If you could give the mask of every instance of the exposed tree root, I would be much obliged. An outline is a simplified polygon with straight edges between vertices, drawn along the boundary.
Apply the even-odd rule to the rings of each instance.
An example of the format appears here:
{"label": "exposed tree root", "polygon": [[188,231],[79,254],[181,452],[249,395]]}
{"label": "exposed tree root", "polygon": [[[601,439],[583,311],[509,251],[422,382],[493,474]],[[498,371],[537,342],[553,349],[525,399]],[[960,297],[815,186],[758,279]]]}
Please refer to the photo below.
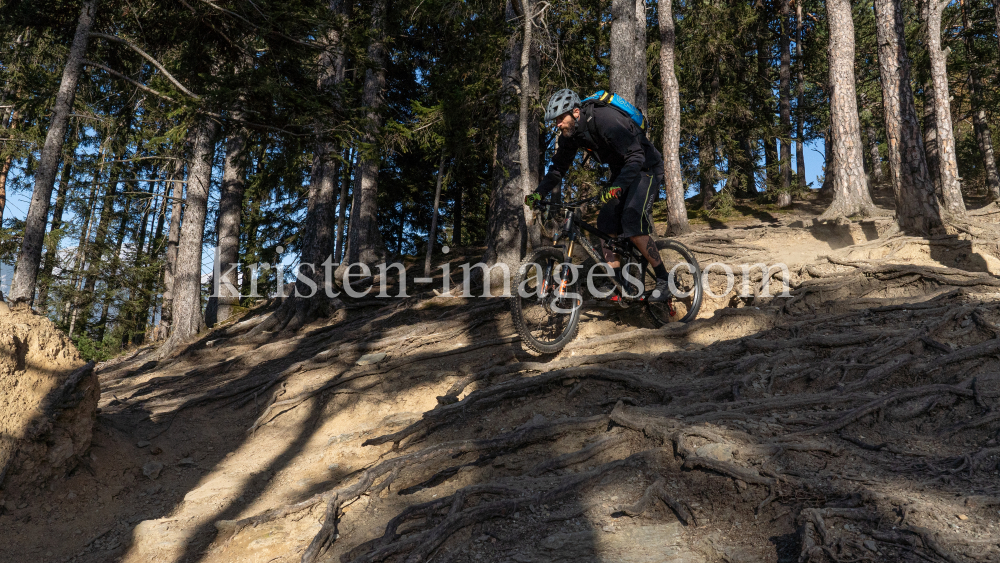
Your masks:
{"label": "exposed tree root", "polygon": [[519,509],[556,501],[575,492],[611,471],[626,467],[642,467],[656,464],[656,459],[665,453],[661,450],[646,450],[623,459],[603,464],[589,471],[564,479],[559,485],[533,495],[525,495],[518,490],[504,492],[519,494],[515,497],[480,503],[474,507],[464,509],[467,497],[480,492],[481,484],[461,489],[439,503],[442,507],[448,499],[448,512],[438,524],[428,530],[402,537],[393,537],[388,529],[383,537],[372,541],[386,545],[370,551],[372,545],[364,544],[345,556],[344,560],[356,563],[380,562],[405,553],[405,562],[412,563],[422,561],[457,531],[465,527],[492,519],[504,517]]}
{"label": "exposed tree root", "polygon": [[648,487],[642,497],[637,501],[631,505],[621,507],[617,510],[631,517],[637,517],[643,515],[647,510],[651,508],[655,500],[659,500],[668,506],[685,525],[697,525],[696,521],[687,507],[680,502],[671,497],[666,490],[666,480],[661,476],[657,481]]}
{"label": "exposed tree root", "polygon": [[[949,480],[984,479],[977,471],[995,467],[1000,448],[983,429],[997,430],[992,371],[967,371],[974,361],[988,362],[1000,352],[999,307],[979,301],[982,289],[1000,286],[994,277],[954,269],[832,259],[825,266],[802,268],[793,299],[757,310],[731,309],[688,325],[611,334],[572,342],[569,352],[602,346],[611,353],[521,361],[509,345],[517,339],[475,336],[488,321],[472,311],[459,323],[433,321],[433,330],[383,326],[396,312],[380,309],[377,322],[355,320],[319,334],[312,341],[323,348],[297,368],[301,371],[328,369],[322,380],[292,397],[278,396],[261,414],[252,430],[309,399],[361,379],[492,347],[499,347],[472,368],[467,361],[432,373],[443,392],[436,407],[405,428],[363,441],[380,458],[322,494],[239,521],[218,523],[221,530],[236,532],[308,509],[324,512],[322,526],[303,554],[303,562],[339,557],[344,561],[415,561],[462,558],[464,553],[449,553],[460,531],[473,526],[495,535],[492,521],[531,511],[539,523],[609,516],[608,509],[635,519],[662,517],[661,502],[688,526],[707,512],[689,494],[711,496],[721,483],[735,491],[726,502],[766,522],[787,514],[798,515],[800,545],[793,545],[801,562],[907,560],[960,561],[943,547],[958,541],[946,534],[936,538],[922,513],[903,523],[891,515],[911,491],[904,486],[883,495],[886,474],[947,488]],[[387,495],[406,506],[395,510],[379,537],[351,537],[349,552],[338,539],[347,506],[365,497],[373,504]],[[658,357],[613,351],[632,340],[675,338],[682,342],[701,331],[717,331],[721,340],[705,349],[679,352],[673,345]],[[551,515],[543,505],[581,497],[615,481],[602,479],[617,470],[640,483],[626,498],[635,500],[614,505],[582,500]],[[611,414],[535,423],[532,402],[544,397],[589,413],[614,402]],[[904,296],[916,288],[932,288],[937,294],[923,302],[889,304],[864,297],[889,288]],[[768,328],[742,339],[718,329],[725,319],[749,318]],[[926,436],[963,434],[966,450],[928,451]],[[229,398],[242,402],[274,387],[269,379],[259,379]],[[352,366],[357,354],[386,350],[391,356],[376,366]],[[430,488],[442,498],[410,504],[403,495],[426,493]],[[509,432],[490,427],[496,411],[507,426],[529,421]],[[944,238],[927,243],[949,249],[967,244]],[[898,236],[890,245],[890,253],[914,242]],[[374,336],[365,341],[346,340],[363,328]],[[723,252],[726,245],[705,240],[705,249]],[[405,382],[420,376],[413,370],[398,377]],[[489,475],[485,482],[469,485],[476,475]],[[484,432],[487,438],[452,440]],[[889,519],[897,530],[878,529]]]}

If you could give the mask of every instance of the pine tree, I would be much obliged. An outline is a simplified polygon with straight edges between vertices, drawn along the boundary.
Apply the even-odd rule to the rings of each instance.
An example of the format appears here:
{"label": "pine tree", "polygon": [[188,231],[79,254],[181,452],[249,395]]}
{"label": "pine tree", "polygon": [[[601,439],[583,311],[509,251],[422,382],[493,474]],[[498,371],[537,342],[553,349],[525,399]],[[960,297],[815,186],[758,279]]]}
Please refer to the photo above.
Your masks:
{"label": "pine tree", "polygon": [[922,137],[916,113],[910,82],[910,61],[906,48],[901,0],[874,0],[879,48],[878,52],[889,150],[889,158],[895,195],[897,220],[903,231],[925,235],[942,226],[940,210],[928,172]]}
{"label": "pine tree", "polygon": [[849,0],[826,0],[827,17],[830,28],[830,47],[829,82],[833,87],[830,99],[831,137],[827,139],[832,161],[828,161],[827,174],[832,178],[833,202],[820,218],[833,219],[854,215],[874,215],[874,206],[870,197],[864,167],[860,127],[856,98],[854,69],[855,53],[854,29]]}

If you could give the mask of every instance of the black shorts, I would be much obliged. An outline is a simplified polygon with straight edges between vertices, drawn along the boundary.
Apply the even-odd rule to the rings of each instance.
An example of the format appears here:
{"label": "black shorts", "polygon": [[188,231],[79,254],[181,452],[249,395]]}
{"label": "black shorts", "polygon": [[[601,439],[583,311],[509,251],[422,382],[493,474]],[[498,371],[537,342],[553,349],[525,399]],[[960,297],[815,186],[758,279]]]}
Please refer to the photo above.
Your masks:
{"label": "black shorts", "polygon": [[616,200],[611,200],[603,206],[599,212],[596,225],[598,229],[607,234],[628,237],[653,234],[652,205],[658,195],[664,176],[657,170],[652,171],[642,171],[637,181]]}

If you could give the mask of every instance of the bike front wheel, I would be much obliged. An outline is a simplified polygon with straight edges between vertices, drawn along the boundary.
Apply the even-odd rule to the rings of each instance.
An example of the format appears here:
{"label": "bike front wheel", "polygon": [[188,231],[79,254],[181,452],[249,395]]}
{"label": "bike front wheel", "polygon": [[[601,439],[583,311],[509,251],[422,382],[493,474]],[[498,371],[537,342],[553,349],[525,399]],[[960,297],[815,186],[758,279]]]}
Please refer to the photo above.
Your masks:
{"label": "bike front wheel", "polygon": [[[676,322],[686,323],[696,318],[700,309],[703,293],[702,278],[699,264],[691,251],[680,242],[669,239],[660,239],[655,242],[661,259],[670,275],[670,298],[663,302],[647,302],[645,308],[648,319],[657,327]],[[651,268],[647,268],[646,281],[647,290],[651,291],[656,284],[655,274]]]}
{"label": "bike front wheel", "polygon": [[577,290],[580,285],[579,275],[572,272],[561,249],[550,247],[542,247],[531,252],[522,262],[515,276],[512,289],[511,310],[515,326],[525,346],[538,353],[547,354],[559,352],[576,336],[582,305],[582,298]]}

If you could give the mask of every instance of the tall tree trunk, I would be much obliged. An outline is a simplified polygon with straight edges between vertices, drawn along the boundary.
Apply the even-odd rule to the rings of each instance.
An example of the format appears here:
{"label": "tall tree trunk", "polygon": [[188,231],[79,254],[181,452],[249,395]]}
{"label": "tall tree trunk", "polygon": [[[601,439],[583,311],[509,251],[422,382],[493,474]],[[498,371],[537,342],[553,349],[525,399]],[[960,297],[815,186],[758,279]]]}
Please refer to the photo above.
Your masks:
{"label": "tall tree trunk", "polygon": [[922,136],[910,84],[910,63],[905,44],[904,25],[901,0],[874,0],[878,46],[878,52],[889,153],[890,167],[895,195],[897,220],[902,230],[916,235],[926,235],[942,226],[941,212],[927,168]]}
{"label": "tall tree trunk", "polygon": [[[114,161],[110,166],[111,170],[108,183],[105,189],[102,204],[100,218],[97,224],[94,241],[88,250],[88,266],[83,285],[83,293],[80,305],[82,309],[89,312],[92,303],[97,282],[101,272],[101,268],[107,255],[107,240],[113,219],[118,215],[115,211],[115,205],[119,195],[117,189],[121,175],[121,166],[119,162],[125,157],[126,144],[123,140],[119,151],[115,153]],[[123,134],[122,139],[127,137]]]}
{"label": "tall tree trunk", "polygon": [[[0,226],[1,228],[6,205],[6,186],[10,169],[13,163],[13,156],[7,156],[0,164]],[[9,115],[5,112],[0,120],[0,129],[6,128],[11,130],[16,128],[18,117],[18,113],[16,109],[11,109]]]}
{"label": "tall tree trunk", "polygon": [[998,53],[1000,53],[1000,0],[994,0],[995,20],[996,34],[998,41]]}
{"label": "tall tree trunk", "polygon": [[833,202],[820,218],[825,220],[854,215],[871,216],[875,211],[870,195],[864,170],[864,161],[856,94],[854,69],[855,53],[855,39],[850,0],[827,0],[826,5],[828,22],[830,27],[829,68],[829,80],[831,92],[831,110],[832,162],[828,162],[826,174],[832,176]]}
{"label": "tall tree trunk", "polygon": [[170,336],[159,353],[164,357],[177,346],[194,337],[204,326],[201,303],[202,248],[214,152],[214,142],[218,129],[217,123],[205,117],[195,125],[192,152],[185,203],[172,286],[172,323]]}
{"label": "tall tree trunk", "polygon": [[[121,269],[121,252],[131,217],[132,196],[128,196],[125,202],[118,227],[113,236],[114,243],[113,250],[109,257],[110,268],[106,269],[104,276],[104,285],[101,312],[96,326],[95,341],[103,342],[106,333],[110,309],[120,289],[119,276]],[[119,315],[123,312],[119,309]]]}
{"label": "tall tree trunk", "polygon": [[686,210],[679,152],[680,138],[680,116],[679,84],[676,76],[675,63],[676,36],[674,17],[672,11],[672,0],[658,0],[659,28],[661,43],[660,62],[661,87],[663,94],[664,114],[663,147],[664,169],[668,227],[668,235],[681,235],[691,231]]}
{"label": "tall tree trunk", "polygon": [[876,186],[884,183],[884,173],[881,155],[879,150],[877,132],[875,128],[871,125],[866,125],[866,134],[871,165],[871,183]]}
{"label": "tall tree trunk", "polygon": [[934,88],[932,82],[929,77],[924,86],[923,92],[924,116],[923,126],[924,144],[928,169],[935,191],[940,201],[944,202],[944,196],[942,191],[941,162],[940,146],[938,141]]}
{"label": "tall tree trunk", "polygon": [[758,191],[756,185],[756,172],[757,166],[756,157],[756,153],[751,142],[751,131],[747,131],[740,140],[740,150],[742,153],[742,172],[744,179],[742,185],[744,191],[747,197],[754,197],[758,195]]}
{"label": "tall tree trunk", "polygon": [[338,204],[338,212],[337,227],[335,247],[335,261],[339,261],[343,260],[343,246],[345,235],[344,231],[346,212],[348,191],[353,174],[354,166],[354,156],[350,147],[345,150],[346,156],[341,183]]}
{"label": "tall tree trunk", "polygon": [[961,4],[964,31],[963,35],[964,45],[969,66],[969,78],[972,94],[972,111],[974,130],[978,146],[983,159],[986,176],[987,195],[989,200],[994,201],[1000,200],[1000,175],[996,162],[990,128],[986,118],[982,93],[983,87],[977,70],[969,22],[967,1],[963,0]]}
{"label": "tall tree trunk", "polygon": [[[214,286],[206,308],[206,324],[211,327],[218,323],[228,320],[239,303],[239,295],[232,295],[237,285],[237,273],[231,266],[238,263],[240,218],[245,190],[246,164],[245,166],[246,131],[241,127],[235,126],[226,141],[226,154],[224,164],[216,229],[218,240],[216,260],[219,264],[218,273],[221,279],[213,278]],[[233,116],[236,120],[242,117],[239,112],[234,112]]]}
{"label": "tall tree trunk", "polygon": [[612,18],[610,37],[610,57],[609,80],[611,91],[620,95],[646,113],[647,98],[645,52],[646,36],[645,0],[611,0]]}
{"label": "tall tree trunk", "polygon": [[434,202],[433,206],[430,229],[428,235],[428,239],[424,267],[424,277],[429,277],[431,272],[431,267],[433,248],[436,241],[437,235],[438,214],[445,162],[445,154],[442,150],[436,182]]}
{"label": "tall tree trunk", "polygon": [[[296,292],[283,305],[276,315],[275,326],[270,328],[294,330],[328,312],[328,291],[332,291],[334,279],[327,279],[325,263],[332,263],[336,238],[334,216],[334,207],[340,186],[337,148],[324,130],[330,125],[317,123],[315,127],[317,134],[303,239],[301,265],[311,265],[311,271],[299,270],[299,277],[310,276],[316,287],[314,291],[305,281],[297,281]],[[317,90],[333,99],[332,108],[337,115],[341,114],[342,108],[340,87],[345,77],[344,35],[347,31],[348,19],[345,14],[348,3],[341,0],[330,0],[328,7],[334,18],[334,23],[325,35],[325,47],[319,58],[319,75],[317,79]],[[376,34],[369,49],[369,53],[379,73],[384,73],[382,41],[384,41],[386,0],[379,0],[373,8],[372,27]],[[378,86],[375,97],[370,97],[369,84],[370,69],[365,84],[365,105],[377,112],[384,78]],[[378,167],[376,163],[374,180],[373,199],[377,194],[377,175]]]}
{"label": "tall tree trunk", "polygon": [[827,128],[824,133],[824,179],[820,191],[824,193],[831,193],[833,189],[834,170],[833,141],[832,128]]}
{"label": "tall tree trunk", "polygon": [[941,23],[943,10],[951,0],[923,0],[927,33],[926,40],[931,69],[933,108],[938,158],[938,182],[940,189],[942,204],[942,213],[951,218],[964,218],[966,210],[962,196],[958,173],[958,166],[951,115],[946,53],[941,47]]}
{"label": "tall tree trunk", "polygon": [[772,104],[772,85],[769,74],[770,62],[770,46],[765,35],[770,33],[768,26],[770,8],[761,6],[762,10],[756,43],[757,57],[757,70],[759,87],[763,93],[760,100],[761,114],[765,122],[762,142],[765,159],[765,192],[772,189],[777,185],[776,176],[777,147],[775,139],[772,135],[774,115]]}
{"label": "tall tree trunk", "polygon": [[2,226],[3,217],[6,205],[6,185],[9,172],[13,161],[13,157],[6,157],[0,165],[0,226]]}
{"label": "tall tree trunk", "polygon": [[778,199],[778,207],[786,207],[791,204],[792,166],[791,160],[792,154],[790,141],[792,136],[791,131],[791,90],[790,86],[791,68],[791,55],[790,51],[791,33],[790,25],[791,13],[791,0],[781,0],[780,35],[781,56],[779,72],[779,107],[781,131],[781,140],[780,147],[781,153],[779,165],[782,191]]}
{"label": "tall tree trunk", "polygon": [[[533,0],[521,0],[521,5],[524,10],[524,33],[521,47],[520,74],[521,95],[519,99],[518,140],[520,169],[526,172],[520,175],[522,195],[519,200],[532,193],[538,184],[539,157],[538,153],[538,117],[532,110],[533,101],[537,101],[539,93],[537,73],[533,70],[537,67],[538,60],[533,56],[534,47],[533,32],[535,26],[534,19],[535,8]],[[528,229],[530,245],[540,244],[540,239],[535,229]],[[533,225],[533,210],[524,206],[526,225]]]}
{"label": "tall tree trunk", "polygon": [[[64,311],[60,318],[65,324],[68,315],[72,313],[75,319],[75,311],[80,299],[77,289],[83,276],[87,259],[90,236],[94,222],[94,215],[96,211],[97,191],[102,175],[107,155],[107,149],[102,149],[99,158],[99,164],[94,173],[91,183],[88,204],[83,207],[82,225],[78,242],[73,261],[73,276],[70,285],[71,289],[70,296],[66,303]],[[73,336],[71,329],[69,335]]]}
{"label": "tall tree trunk", "polygon": [[26,220],[25,230],[11,287],[10,301],[29,303],[34,295],[48,215],[50,200],[70,114],[72,110],[77,86],[96,9],[97,0],[84,0],[68,59],[65,65],[50,124],[35,177],[33,193]]}
{"label": "tall tree trunk", "polygon": [[463,240],[463,210],[463,199],[464,195],[463,182],[459,181],[454,183],[455,189],[455,193],[453,197],[452,222],[453,222],[452,239],[452,244],[457,247],[462,246]]}
{"label": "tall tree trunk", "polygon": [[805,189],[807,186],[804,153],[805,92],[803,44],[803,9],[801,1],[796,1],[796,47],[797,89],[796,120],[796,154],[797,182],[800,189]]}
{"label": "tall tree trunk", "polygon": [[998,52],[1000,52],[1000,0],[994,0],[995,20],[996,34],[998,41]]}
{"label": "tall tree trunk", "polygon": [[171,176],[172,180],[171,215],[164,260],[163,283],[163,292],[159,330],[156,339],[167,337],[171,329],[173,318],[174,284],[182,220],[184,196],[184,160],[179,158],[175,163],[174,174]]}
{"label": "tall tree trunk", "polygon": [[711,134],[704,130],[702,135],[697,138],[697,142],[699,159],[699,183],[702,200],[702,209],[711,209],[713,200],[716,193],[715,187],[716,175],[716,162],[715,155],[716,149]]}
{"label": "tall tree trunk", "polygon": [[[157,292],[162,278],[162,266],[158,272],[151,272],[146,281],[146,286],[143,299],[143,304],[139,309],[140,313],[141,331],[137,330],[131,342],[139,346],[145,342],[147,335],[147,330],[151,322],[155,321],[156,303]],[[160,208],[157,214],[155,227],[146,250],[146,264],[152,264],[163,247],[163,233],[167,207],[171,199],[174,184],[171,180],[175,179],[176,173],[167,173],[164,182],[162,199],[160,203]]]}
{"label": "tall tree trunk", "polygon": [[[530,38],[513,29],[507,47],[507,56],[501,70],[502,86],[501,92],[497,157],[492,176],[492,192],[489,202],[487,230],[487,247],[483,261],[488,264],[505,263],[512,273],[519,264],[528,244],[526,216],[528,212],[524,202],[525,176],[536,176],[530,167],[537,159],[521,159],[521,130],[527,128],[527,114],[522,120],[520,111],[515,111],[515,92],[519,90],[522,97],[531,95],[532,91],[537,92],[539,66],[531,57],[527,66],[521,66],[525,53],[531,49]],[[513,21],[517,18],[512,1],[508,0],[506,10],[506,21]],[[522,165],[526,162],[529,168]]]}
{"label": "tall tree trunk", "polygon": [[[352,211],[349,231],[348,258],[347,262],[373,264],[379,262],[385,255],[385,246],[378,228],[377,201],[380,160],[378,148],[360,154],[358,167],[359,185]],[[384,42],[386,19],[386,0],[374,0],[372,4],[371,28],[373,35],[367,51],[368,59],[372,65],[366,72],[363,90],[362,104],[366,109],[365,123],[360,146],[376,147],[382,120],[383,91],[385,87]]]}
{"label": "tall tree trunk", "polygon": [[[44,315],[48,297],[48,291],[51,284],[51,277],[56,261],[58,251],[59,241],[53,238],[50,245],[46,248],[42,264],[41,278],[36,306]],[[63,211],[64,211],[68,186],[71,179],[73,158],[68,155],[64,159],[60,182],[53,210],[50,230],[50,234],[61,228]]]}

